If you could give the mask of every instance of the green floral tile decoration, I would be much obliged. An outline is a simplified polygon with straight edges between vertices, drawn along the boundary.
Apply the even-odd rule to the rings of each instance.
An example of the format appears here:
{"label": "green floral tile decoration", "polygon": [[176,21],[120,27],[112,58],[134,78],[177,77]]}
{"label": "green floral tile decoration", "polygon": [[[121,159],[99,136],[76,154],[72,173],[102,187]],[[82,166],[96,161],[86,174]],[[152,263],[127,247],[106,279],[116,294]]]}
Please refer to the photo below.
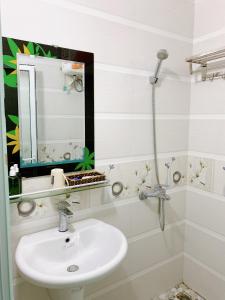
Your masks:
{"label": "green floral tile decoration", "polygon": [[92,152],[91,155],[89,149],[86,147],[85,146],[84,153],[84,161],[83,161],[76,166],[75,170],[89,170],[93,169],[94,163],[94,152]]}
{"label": "green floral tile decoration", "polygon": [[33,42],[29,42],[26,44],[24,43],[20,49],[14,39],[10,38],[7,38],[8,45],[11,52],[11,55],[3,55],[3,60],[4,66],[9,68],[13,70],[9,73],[8,75],[4,69],[4,81],[6,85],[10,87],[15,88],[17,87],[17,53],[22,53],[28,55],[35,55],[54,58],[56,56],[52,55],[51,50],[45,51],[42,46],[38,44]]}

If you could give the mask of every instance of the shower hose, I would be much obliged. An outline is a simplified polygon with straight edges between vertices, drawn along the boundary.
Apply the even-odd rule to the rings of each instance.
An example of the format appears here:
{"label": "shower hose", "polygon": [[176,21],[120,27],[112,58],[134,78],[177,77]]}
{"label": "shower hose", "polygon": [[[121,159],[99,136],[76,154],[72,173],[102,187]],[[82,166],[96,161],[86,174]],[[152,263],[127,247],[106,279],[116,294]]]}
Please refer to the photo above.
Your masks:
{"label": "shower hose", "polygon": [[[152,105],[153,123],[153,140],[154,154],[154,158],[155,172],[157,184],[160,189],[161,187],[159,176],[158,162],[157,147],[156,125],[156,113],[155,94],[155,84],[152,84]],[[164,231],[165,227],[165,199],[161,197],[158,197],[159,203],[159,208],[158,206],[159,214],[159,221],[161,230]]]}

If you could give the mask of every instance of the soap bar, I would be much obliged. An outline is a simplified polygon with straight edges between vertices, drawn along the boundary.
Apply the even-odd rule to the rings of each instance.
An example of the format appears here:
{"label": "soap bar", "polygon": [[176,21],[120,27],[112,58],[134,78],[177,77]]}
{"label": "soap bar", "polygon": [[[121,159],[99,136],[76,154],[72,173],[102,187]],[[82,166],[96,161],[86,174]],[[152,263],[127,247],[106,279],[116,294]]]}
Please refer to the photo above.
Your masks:
{"label": "soap bar", "polygon": [[92,178],[92,176],[86,176],[82,177],[82,179],[85,179]]}

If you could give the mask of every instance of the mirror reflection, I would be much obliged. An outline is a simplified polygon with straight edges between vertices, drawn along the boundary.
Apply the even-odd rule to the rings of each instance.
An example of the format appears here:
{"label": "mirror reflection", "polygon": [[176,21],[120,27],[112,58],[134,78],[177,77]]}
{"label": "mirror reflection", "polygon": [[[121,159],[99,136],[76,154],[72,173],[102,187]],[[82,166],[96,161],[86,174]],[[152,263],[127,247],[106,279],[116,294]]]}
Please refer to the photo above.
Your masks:
{"label": "mirror reflection", "polygon": [[20,124],[20,163],[22,167],[47,165],[83,161],[85,142],[85,84],[84,80],[85,64],[79,62],[17,53],[17,60],[18,82],[18,97]]}

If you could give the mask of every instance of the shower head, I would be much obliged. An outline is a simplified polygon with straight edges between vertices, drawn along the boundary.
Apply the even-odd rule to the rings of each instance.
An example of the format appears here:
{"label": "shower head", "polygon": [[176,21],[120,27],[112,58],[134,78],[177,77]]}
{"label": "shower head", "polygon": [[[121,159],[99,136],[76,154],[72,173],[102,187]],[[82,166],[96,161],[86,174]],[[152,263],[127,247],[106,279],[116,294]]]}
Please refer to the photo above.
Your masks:
{"label": "shower head", "polygon": [[157,57],[159,60],[163,60],[168,58],[168,53],[166,49],[160,49],[157,53]]}
{"label": "shower head", "polygon": [[154,76],[150,77],[150,83],[152,84],[156,84],[158,80],[158,75],[161,67],[162,61],[168,58],[168,53],[166,49],[162,49],[157,52],[157,54],[158,62],[156,67]]}

